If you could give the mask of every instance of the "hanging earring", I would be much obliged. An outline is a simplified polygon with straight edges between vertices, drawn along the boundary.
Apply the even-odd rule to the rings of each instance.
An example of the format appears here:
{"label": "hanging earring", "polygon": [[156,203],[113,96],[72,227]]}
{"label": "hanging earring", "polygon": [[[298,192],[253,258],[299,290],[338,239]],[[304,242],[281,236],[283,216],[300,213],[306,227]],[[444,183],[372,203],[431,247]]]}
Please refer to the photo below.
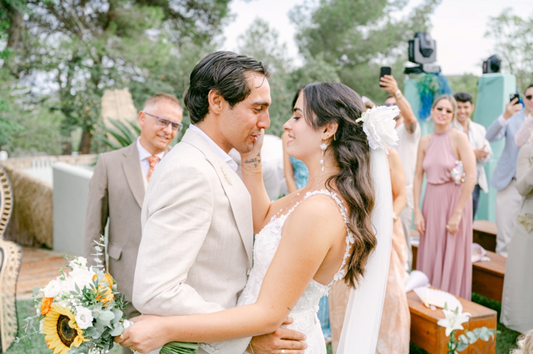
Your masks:
{"label": "hanging earring", "polygon": [[324,171],[324,166],[325,168],[324,161],[325,152],[328,146],[328,144],[324,142],[325,143],[320,144],[320,148],[322,151],[322,159],[320,161],[321,166],[321,171]]}

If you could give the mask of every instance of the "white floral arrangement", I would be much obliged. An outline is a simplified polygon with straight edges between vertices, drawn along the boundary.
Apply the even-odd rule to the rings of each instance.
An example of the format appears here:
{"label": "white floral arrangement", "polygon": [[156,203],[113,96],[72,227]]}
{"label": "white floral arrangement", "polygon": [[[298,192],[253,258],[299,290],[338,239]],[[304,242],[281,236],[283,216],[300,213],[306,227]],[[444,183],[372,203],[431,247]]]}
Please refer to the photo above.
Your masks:
{"label": "white floral arrangement", "polygon": [[446,317],[437,322],[439,326],[445,327],[446,336],[449,337],[449,341],[447,345],[448,349],[448,354],[455,354],[466,349],[469,344],[473,344],[479,339],[486,341],[495,336],[496,330],[487,328],[487,327],[476,328],[472,331],[467,330],[456,339],[455,336],[455,331],[464,329],[462,324],[469,321],[471,314],[466,312],[460,312],[458,307],[454,310],[449,310],[446,302],[443,311]]}
{"label": "white floral arrangement", "polygon": [[[132,322],[127,320],[124,313],[127,304],[124,294],[118,292],[117,283],[109,273],[104,272],[103,262],[99,257],[104,255],[105,245],[103,237],[95,245],[96,254],[94,260],[98,265],[94,267],[87,267],[87,260],[83,257],[76,257],[68,260],[67,266],[71,270],[67,274],[60,268],[60,276],[52,280],[43,288],[35,288],[32,296],[36,310],[36,315],[25,319],[25,337],[38,333],[45,336],[46,346],[56,354],[107,354],[115,344],[114,337],[121,335]],[[194,354],[199,344],[193,343],[170,342],[161,349],[162,354]],[[39,322],[39,329],[34,328]]]}
{"label": "white floral arrangement", "polygon": [[[55,354],[107,354],[114,345],[114,337],[123,333],[125,324],[129,321],[125,319],[124,310],[126,306],[124,295],[118,292],[116,282],[109,273],[105,273],[99,256],[103,255],[104,246],[102,240],[96,246],[96,260],[99,265],[95,267],[87,267],[87,260],[83,257],[67,258],[70,272],[66,273],[61,268],[59,277],[52,280],[43,288],[35,288],[33,298],[36,310],[36,316],[27,318],[25,328],[27,336],[37,333],[44,335],[47,346]],[[39,323],[39,330],[35,329],[36,323]]]}
{"label": "white floral arrangement", "polygon": [[380,149],[387,151],[387,146],[392,146],[397,145],[398,139],[398,135],[395,128],[396,123],[394,119],[396,117],[400,114],[400,110],[395,106],[388,107],[384,106],[377,106],[364,112],[360,118],[355,121],[358,122],[363,122],[363,129],[367,136],[371,148],[375,150]]}

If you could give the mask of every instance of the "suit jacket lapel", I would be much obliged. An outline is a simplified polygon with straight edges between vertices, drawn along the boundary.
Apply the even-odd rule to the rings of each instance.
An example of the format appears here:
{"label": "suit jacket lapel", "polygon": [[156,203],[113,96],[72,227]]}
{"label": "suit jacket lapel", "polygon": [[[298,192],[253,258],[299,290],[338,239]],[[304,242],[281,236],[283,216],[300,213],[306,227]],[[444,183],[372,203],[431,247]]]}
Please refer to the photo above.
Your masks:
{"label": "suit jacket lapel", "polygon": [[245,186],[239,176],[215,153],[204,139],[197,133],[188,130],[181,141],[190,144],[202,151],[215,170],[221,182],[221,184],[228,198],[237,227],[247,253],[248,254],[250,268],[252,264],[253,232],[251,202],[250,196]]}
{"label": "suit jacket lapel", "polygon": [[138,149],[137,151],[136,143],[134,143],[124,150],[124,158],[122,162],[123,167],[126,177],[128,183],[134,197],[138,204],[142,208],[145,191],[144,184],[142,178],[143,178],[139,160]]}

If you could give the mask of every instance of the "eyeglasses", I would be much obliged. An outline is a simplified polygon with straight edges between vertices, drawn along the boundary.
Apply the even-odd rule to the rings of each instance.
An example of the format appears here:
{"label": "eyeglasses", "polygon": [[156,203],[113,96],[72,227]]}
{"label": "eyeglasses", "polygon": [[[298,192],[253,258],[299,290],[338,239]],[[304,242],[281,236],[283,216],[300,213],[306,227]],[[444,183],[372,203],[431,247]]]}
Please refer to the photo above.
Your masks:
{"label": "eyeglasses", "polygon": [[148,115],[152,117],[156,118],[156,122],[158,126],[162,128],[166,128],[169,124],[171,124],[172,130],[175,131],[179,131],[183,128],[183,124],[178,122],[173,122],[163,117],[160,117],[149,113],[144,111],[144,114]]}
{"label": "eyeglasses", "polygon": [[384,106],[386,107],[397,106],[397,103],[385,103]]}
{"label": "eyeglasses", "polygon": [[525,96],[526,99],[531,101],[533,99],[533,95],[529,95]]}

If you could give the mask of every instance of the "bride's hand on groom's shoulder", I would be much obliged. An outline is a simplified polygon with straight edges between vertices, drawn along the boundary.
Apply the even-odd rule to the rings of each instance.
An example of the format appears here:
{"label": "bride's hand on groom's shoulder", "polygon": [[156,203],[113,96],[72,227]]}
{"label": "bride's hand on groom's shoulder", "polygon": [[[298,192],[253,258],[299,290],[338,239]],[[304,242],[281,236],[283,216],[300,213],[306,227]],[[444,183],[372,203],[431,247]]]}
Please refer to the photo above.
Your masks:
{"label": "bride's hand on groom's shoulder", "polygon": [[128,327],[120,336],[115,337],[114,341],[124,347],[127,347],[134,351],[141,353],[148,353],[165,345],[169,340],[166,339],[166,331],[162,329],[162,324],[164,317],[148,315],[142,315],[129,320],[134,323]]}
{"label": "bride's hand on groom's shoulder", "polygon": [[[304,354],[304,350],[308,347],[305,341],[306,337],[303,333],[293,330],[281,327],[280,327],[274,332],[269,334],[253,337],[248,350],[249,353],[258,354],[279,354],[282,349],[285,354]],[[288,325],[294,321],[289,317],[282,325]]]}

